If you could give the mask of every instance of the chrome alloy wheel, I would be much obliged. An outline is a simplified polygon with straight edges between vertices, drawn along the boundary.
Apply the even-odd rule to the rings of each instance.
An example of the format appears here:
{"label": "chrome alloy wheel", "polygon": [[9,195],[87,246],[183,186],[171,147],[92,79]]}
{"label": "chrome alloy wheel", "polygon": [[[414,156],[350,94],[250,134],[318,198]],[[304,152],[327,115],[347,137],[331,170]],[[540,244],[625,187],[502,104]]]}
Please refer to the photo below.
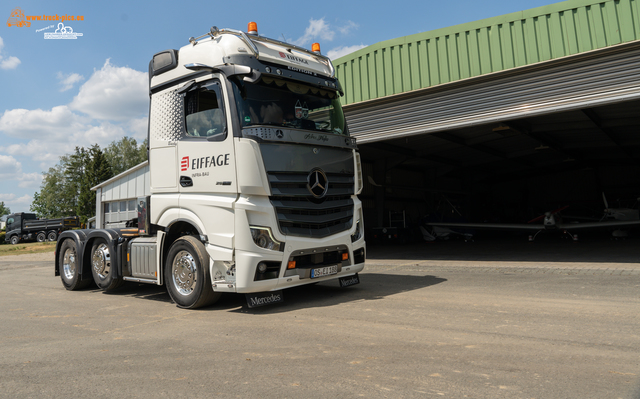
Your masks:
{"label": "chrome alloy wheel", "polygon": [[177,290],[179,294],[186,296],[192,293],[195,289],[197,277],[197,267],[196,262],[192,255],[187,251],[180,251],[174,258],[171,271],[174,286]]}
{"label": "chrome alloy wheel", "polygon": [[67,280],[72,280],[76,273],[76,256],[74,248],[67,248],[64,253],[63,260],[63,271],[64,275]]}
{"label": "chrome alloy wheel", "polygon": [[97,249],[93,252],[92,257],[92,266],[94,271],[99,277],[103,279],[107,277],[110,273],[111,265],[109,249],[107,245],[103,243],[99,245]]}

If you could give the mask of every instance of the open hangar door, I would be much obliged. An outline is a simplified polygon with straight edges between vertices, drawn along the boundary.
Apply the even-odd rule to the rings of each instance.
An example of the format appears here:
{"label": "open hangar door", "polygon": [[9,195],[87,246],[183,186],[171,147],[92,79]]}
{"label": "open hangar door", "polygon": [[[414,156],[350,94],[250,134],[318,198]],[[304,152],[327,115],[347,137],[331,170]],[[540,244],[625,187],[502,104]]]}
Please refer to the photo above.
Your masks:
{"label": "open hangar door", "polygon": [[[572,217],[576,222],[602,219],[607,199],[609,208],[637,208],[640,191],[640,99],[516,119],[499,121],[473,126],[359,144],[366,186],[360,196],[363,203],[369,239],[373,242],[379,241],[382,228],[400,236],[391,238],[401,242],[419,242],[423,237],[418,227],[429,221],[513,223],[525,223],[547,212],[560,209],[565,221]],[[475,237],[519,234],[525,240],[528,233],[484,231],[474,228]],[[581,236],[609,238],[613,229],[580,232]],[[639,235],[634,227],[630,235]]]}
{"label": "open hangar door", "polygon": [[[360,103],[344,106],[351,134],[357,138],[362,157],[365,186],[361,196],[365,210],[365,225],[371,237],[372,229],[399,226],[416,228],[426,221],[525,223],[548,212],[563,208],[562,215],[598,220],[603,217],[605,207],[604,194],[610,207],[638,209],[637,199],[640,192],[640,41],[636,41],[603,49]],[[400,240],[420,236],[419,232]]]}

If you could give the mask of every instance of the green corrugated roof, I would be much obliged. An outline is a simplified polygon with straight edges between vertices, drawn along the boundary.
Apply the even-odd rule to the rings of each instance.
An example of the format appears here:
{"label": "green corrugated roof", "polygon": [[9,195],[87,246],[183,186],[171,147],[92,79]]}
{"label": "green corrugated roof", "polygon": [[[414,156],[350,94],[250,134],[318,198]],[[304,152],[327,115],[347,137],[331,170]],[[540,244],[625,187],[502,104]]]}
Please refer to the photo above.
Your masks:
{"label": "green corrugated roof", "polygon": [[348,104],[382,97],[553,59],[640,39],[640,21],[639,0],[614,0],[595,2],[591,0],[569,0],[558,3],[441,29],[425,32],[377,43],[335,60],[336,74],[345,90],[344,104]]}

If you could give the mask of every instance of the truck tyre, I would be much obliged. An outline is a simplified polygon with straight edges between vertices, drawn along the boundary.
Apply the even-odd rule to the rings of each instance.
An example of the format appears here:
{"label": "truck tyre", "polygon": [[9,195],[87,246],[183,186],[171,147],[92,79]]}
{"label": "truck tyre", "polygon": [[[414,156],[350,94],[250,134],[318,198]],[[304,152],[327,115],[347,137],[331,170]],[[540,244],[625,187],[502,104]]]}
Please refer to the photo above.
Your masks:
{"label": "truck tyre", "polygon": [[90,257],[92,274],[94,281],[99,288],[105,291],[109,291],[114,290],[120,286],[124,280],[114,277],[114,271],[112,268],[112,261],[109,247],[104,239],[96,239],[93,244]]}
{"label": "truck tyre", "polygon": [[58,257],[59,272],[63,286],[68,290],[77,290],[85,288],[91,284],[91,280],[80,280],[79,269],[80,265],[78,263],[77,251],[75,243],[72,239],[66,239],[62,244],[58,253],[59,259]]}
{"label": "truck tyre", "polygon": [[46,240],[46,236],[45,232],[39,232],[36,237],[37,242],[45,242]]}
{"label": "truck tyre", "polygon": [[15,235],[11,237],[10,242],[13,245],[17,245],[19,241],[19,237],[16,235]]}
{"label": "truck tyre", "polygon": [[54,241],[56,241],[57,237],[57,235],[56,231],[49,231],[47,235],[47,240],[51,242]]}
{"label": "truck tyre", "polygon": [[184,236],[175,241],[170,248],[165,266],[164,277],[168,293],[177,306],[181,308],[194,309],[212,304],[220,297],[221,293],[215,293],[212,288],[209,270],[209,256],[202,242],[191,236]]}

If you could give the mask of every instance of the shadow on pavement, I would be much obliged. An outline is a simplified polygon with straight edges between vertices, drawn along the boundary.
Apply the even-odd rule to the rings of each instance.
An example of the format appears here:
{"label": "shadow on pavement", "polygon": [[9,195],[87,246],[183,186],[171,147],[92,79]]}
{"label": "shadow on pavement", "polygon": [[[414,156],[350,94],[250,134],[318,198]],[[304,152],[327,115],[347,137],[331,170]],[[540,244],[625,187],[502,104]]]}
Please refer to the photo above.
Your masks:
{"label": "shadow on pavement", "polygon": [[446,279],[430,276],[414,276],[371,273],[360,274],[360,284],[345,288],[340,288],[337,281],[321,283],[314,285],[291,288],[283,291],[284,297],[284,303],[255,308],[248,308],[245,295],[241,294],[225,296],[216,304],[206,309],[211,311],[226,309],[235,312],[254,314],[265,314],[286,312],[304,308],[327,307],[355,301],[367,301],[384,299],[389,296],[432,286],[446,281]]}
{"label": "shadow on pavement", "polygon": [[[305,308],[332,306],[351,301],[374,300],[383,299],[387,296],[429,287],[446,281],[446,279],[430,276],[413,276],[370,273],[360,274],[360,284],[342,289],[337,280],[283,290],[284,303],[276,304],[252,309],[248,308],[245,295],[224,293],[216,303],[208,307],[196,310],[197,311],[229,311],[261,314],[283,312]],[[167,303],[173,303],[164,286],[144,284],[126,283],[115,291],[107,293],[95,287],[86,290],[93,294],[124,296]]]}

